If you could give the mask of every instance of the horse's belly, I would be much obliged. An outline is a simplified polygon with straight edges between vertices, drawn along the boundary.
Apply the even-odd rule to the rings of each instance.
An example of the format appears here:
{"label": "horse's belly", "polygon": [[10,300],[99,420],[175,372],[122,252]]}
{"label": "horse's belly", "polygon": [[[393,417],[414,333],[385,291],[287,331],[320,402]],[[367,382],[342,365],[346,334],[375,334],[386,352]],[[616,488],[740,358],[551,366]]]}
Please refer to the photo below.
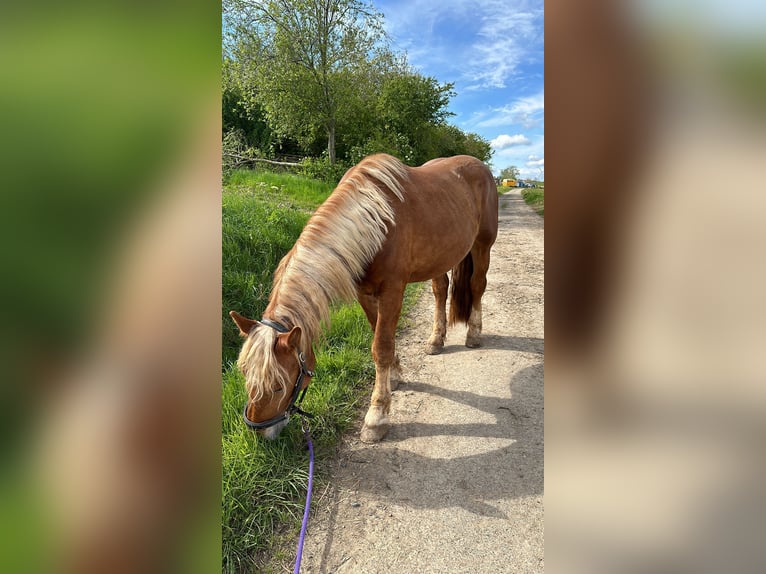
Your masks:
{"label": "horse's belly", "polygon": [[419,241],[415,241],[411,250],[410,265],[410,282],[415,282],[429,280],[446,273],[457,265],[470,251],[476,236],[476,231],[464,222],[457,226],[462,229],[444,227],[428,238],[422,237]]}

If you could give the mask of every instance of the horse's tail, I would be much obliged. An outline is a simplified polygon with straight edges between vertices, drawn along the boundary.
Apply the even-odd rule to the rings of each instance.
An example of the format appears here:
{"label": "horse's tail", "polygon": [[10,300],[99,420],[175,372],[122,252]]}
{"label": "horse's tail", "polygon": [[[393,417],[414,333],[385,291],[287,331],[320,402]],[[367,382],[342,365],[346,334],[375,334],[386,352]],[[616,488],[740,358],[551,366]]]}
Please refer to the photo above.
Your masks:
{"label": "horse's tail", "polygon": [[449,324],[451,326],[458,322],[467,323],[471,313],[473,304],[473,297],[471,287],[471,280],[473,272],[473,259],[470,251],[452,271],[451,294]]}

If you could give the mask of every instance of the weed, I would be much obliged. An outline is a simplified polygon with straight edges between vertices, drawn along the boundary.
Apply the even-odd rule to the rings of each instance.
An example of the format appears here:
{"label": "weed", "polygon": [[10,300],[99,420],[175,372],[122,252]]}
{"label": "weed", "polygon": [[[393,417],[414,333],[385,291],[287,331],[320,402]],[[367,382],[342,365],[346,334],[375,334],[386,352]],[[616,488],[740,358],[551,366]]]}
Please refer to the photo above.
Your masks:
{"label": "weed", "polygon": [[544,217],[544,189],[538,188],[529,188],[521,190],[521,194],[526,203],[532,207],[541,217]]}

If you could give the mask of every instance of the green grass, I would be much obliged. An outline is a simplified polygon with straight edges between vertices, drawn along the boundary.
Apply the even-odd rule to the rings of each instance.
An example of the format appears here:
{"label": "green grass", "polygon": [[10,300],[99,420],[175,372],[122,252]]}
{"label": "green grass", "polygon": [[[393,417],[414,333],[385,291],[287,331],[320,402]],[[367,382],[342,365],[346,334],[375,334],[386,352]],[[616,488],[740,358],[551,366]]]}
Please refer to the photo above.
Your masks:
{"label": "green grass", "polygon": [[244,169],[239,169],[231,172],[226,178],[225,185],[228,189],[250,190],[262,194],[280,195],[284,198],[289,200],[296,205],[313,210],[326,199],[334,187],[322,181],[288,173],[278,173],[266,171],[256,171]]}
{"label": "green grass", "polygon": [[541,217],[544,217],[544,189],[538,188],[524,188],[521,192],[521,194],[526,203],[532,207]]}
{"label": "green grass", "polygon": [[[296,422],[287,426],[276,441],[268,442],[260,438],[243,424],[241,414],[246,398],[243,378],[234,364],[242,341],[227,311],[234,309],[249,317],[260,317],[267,304],[273,271],[281,258],[293,245],[311,212],[332,190],[327,184],[298,176],[238,170],[232,173],[225,183],[223,197],[223,323],[222,454],[223,474],[222,495],[223,571],[233,573],[266,571],[278,568],[268,562],[289,561],[293,556],[282,556],[282,547],[290,547],[299,530],[307,481],[308,459],[301,430]],[[305,409],[315,415],[311,427],[316,456],[315,490],[320,491],[323,479],[323,462],[333,455],[339,439],[353,424],[362,406],[368,402],[374,376],[374,367],[370,352],[372,334],[359,304],[341,306],[333,311],[330,329],[324,334],[317,349],[317,377],[313,380],[303,404]],[[420,285],[409,286],[405,299],[405,311],[415,301]]]}

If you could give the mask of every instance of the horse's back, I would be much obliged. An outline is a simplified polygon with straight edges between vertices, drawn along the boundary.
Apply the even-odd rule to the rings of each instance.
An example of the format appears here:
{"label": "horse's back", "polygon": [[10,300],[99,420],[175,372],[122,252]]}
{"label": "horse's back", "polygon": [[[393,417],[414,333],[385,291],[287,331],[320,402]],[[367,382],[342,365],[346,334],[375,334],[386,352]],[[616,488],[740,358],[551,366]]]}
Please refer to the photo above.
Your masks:
{"label": "horse's back", "polygon": [[407,168],[407,179],[402,182],[405,192],[403,201],[393,201],[396,224],[389,231],[389,237],[373,268],[396,269],[408,275],[409,282],[427,280],[446,272],[459,263],[478,241],[490,245],[494,242],[497,232],[497,192],[491,172],[482,162],[470,156],[455,156],[432,160],[419,167]]}
{"label": "horse's back", "polygon": [[416,181],[414,194],[421,190],[421,194],[430,209],[434,209],[436,203],[452,202],[461,205],[461,218],[475,218],[478,225],[477,234],[485,235],[493,241],[497,234],[498,204],[497,190],[493,176],[486,164],[471,156],[460,155],[451,157],[434,159],[417,168],[413,168],[409,171]]}

